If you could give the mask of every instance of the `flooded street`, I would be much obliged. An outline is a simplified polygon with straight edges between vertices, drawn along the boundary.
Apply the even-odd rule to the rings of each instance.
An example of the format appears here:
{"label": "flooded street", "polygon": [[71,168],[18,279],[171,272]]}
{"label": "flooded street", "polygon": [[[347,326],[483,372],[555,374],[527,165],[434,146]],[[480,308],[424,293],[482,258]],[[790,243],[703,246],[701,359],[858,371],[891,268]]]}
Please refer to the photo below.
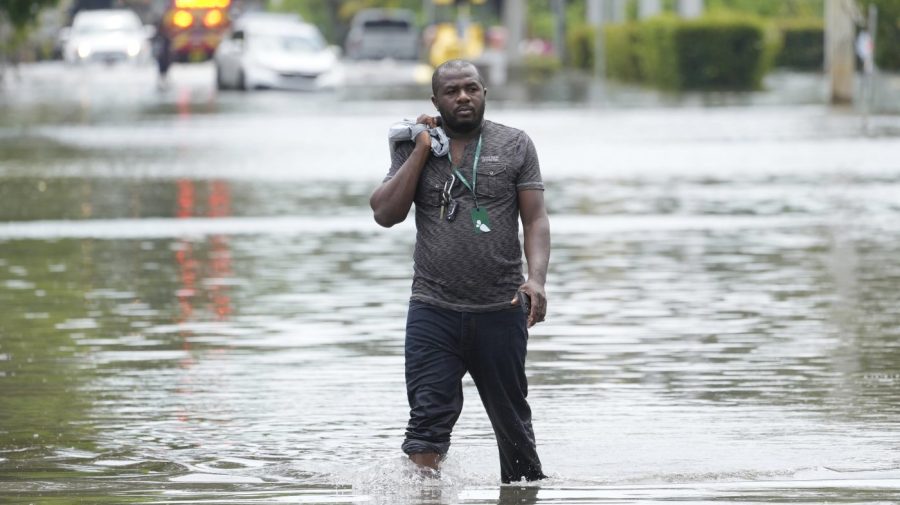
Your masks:
{"label": "flooded street", "polygon": [[317,94],[215,92],[209,65],[175,66],[167,89],[157,90],[153,69],[112,69],[105,73],[53,64],[26,68],[0,92],[0,502],[15,504],[99,503],[532,504],[660,503],[891,503],[900,492],[900,116],[873,117],[864,132],[859,115],[819,104],[817,82],[799,81],[782,102],[768,93],[664,98],[581,83],[561,92],[512,87],[489,94],[487,118],[528,131],[540,155],[553,236],[547,321],[533,328],[528,345],[529,394],[538,446],[549,480],[532,486],[500,486],[495,440],[471,379],[464,381],[465,405],[440,482],[415,478],[399,449],[408,415],[403,372],[403,335],[412,271],[413,219],[386,231],[373,222],[367,198],[388,169],[387,128],[394,120],[430,112],[427,90],[412,84],[363,86]]}

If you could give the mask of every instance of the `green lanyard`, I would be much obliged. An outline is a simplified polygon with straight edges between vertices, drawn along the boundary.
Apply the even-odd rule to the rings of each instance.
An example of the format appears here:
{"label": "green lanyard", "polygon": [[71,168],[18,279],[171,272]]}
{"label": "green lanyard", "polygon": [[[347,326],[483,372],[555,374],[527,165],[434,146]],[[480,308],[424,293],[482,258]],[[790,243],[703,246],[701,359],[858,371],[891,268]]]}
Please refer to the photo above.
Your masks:
{"label": "green lanyard", "polygon": [[[472,167],[472,181],[471,186],[468,181],[456,167],[452,169],[461,182],[472,192],[476,209],[479,208],[475,190],[477,173],[477,168],[479,161],[482,144],[482,137],[480,134],[476,148],[475,157]],[[452,156],[448,151],[448,158],[452,166],[453,163]]]}

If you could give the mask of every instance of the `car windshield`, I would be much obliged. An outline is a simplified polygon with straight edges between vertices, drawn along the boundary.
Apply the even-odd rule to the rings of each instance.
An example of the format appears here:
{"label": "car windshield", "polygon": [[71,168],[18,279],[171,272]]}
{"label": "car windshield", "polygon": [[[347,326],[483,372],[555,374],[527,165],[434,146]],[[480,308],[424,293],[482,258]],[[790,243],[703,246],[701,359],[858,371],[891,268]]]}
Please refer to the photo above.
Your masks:
{"label": "car windshield", "polygon": [[93,18],[78,19],[74,26],[74,31],[81,34],[94,34],[116,32],[133,32],[140,29],[140,25],[138,21],[130,17],[120,17]]}
{"label": "car windshield", "polygon": [[253,37],[251,43],[254,50],[265,52],[304,53],[312,53],[320,51],[324,46],[324,42],[319,37],[300,35],[282,35],[260,34]]}
{"label": "car windshield", "polygon": [[406,20],[386,19],[373,20],[365,21],[363,25],[366,31],[381,33],[405,33],[410,31],[411,26]]}

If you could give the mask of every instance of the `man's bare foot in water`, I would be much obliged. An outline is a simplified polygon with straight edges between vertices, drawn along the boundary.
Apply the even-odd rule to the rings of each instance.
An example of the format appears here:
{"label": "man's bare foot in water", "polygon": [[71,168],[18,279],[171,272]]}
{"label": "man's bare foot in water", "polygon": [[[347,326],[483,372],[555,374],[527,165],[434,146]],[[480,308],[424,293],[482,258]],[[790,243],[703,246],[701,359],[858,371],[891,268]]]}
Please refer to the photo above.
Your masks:
{"label": "man's bare foot in water", "polygon": [[438,478],[440,477],[440,463],[442,459],[441,455],[437,453],[416,453],[409,455],[409,459],[416,464],[417,468],[422,476]]}

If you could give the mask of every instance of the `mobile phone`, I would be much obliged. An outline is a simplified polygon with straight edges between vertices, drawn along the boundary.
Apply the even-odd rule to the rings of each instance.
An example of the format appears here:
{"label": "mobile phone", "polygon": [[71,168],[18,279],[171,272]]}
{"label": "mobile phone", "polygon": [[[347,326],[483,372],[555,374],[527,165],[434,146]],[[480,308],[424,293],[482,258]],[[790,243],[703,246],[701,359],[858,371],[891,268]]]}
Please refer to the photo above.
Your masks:
{"label": "mobile phone", "polygon": [[527,318],[530,313],[531,304],[531,300],[529,295],[522,291],[518,291],[517,294],[519,304],[522,308]]}

